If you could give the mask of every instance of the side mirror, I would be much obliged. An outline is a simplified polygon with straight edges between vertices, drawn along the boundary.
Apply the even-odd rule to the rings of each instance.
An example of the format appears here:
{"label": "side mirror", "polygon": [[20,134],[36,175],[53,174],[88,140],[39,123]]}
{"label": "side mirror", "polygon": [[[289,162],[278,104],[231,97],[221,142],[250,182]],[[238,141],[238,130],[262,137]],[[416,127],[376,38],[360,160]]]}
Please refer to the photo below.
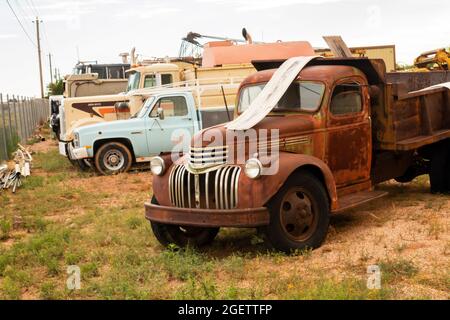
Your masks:
{"label": "side mirror", "polygon": [[117,102],[115,106],[117,110],[123,112],[128,110],[129,108],[129,103],[127,102],[119,102],[118,104]]}
{"label": "side mirror", "polygon": [[157,109],[157,116],[158,116],[160,120],[164,120],[165,116],[164,113],[164,109],[160,107],[158,108]]}

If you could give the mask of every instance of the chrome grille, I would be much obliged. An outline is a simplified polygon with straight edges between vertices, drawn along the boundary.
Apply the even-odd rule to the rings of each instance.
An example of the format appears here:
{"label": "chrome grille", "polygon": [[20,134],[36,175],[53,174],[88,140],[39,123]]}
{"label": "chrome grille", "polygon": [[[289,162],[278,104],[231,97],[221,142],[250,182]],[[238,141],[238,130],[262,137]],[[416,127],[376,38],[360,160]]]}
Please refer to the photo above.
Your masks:
{"label": "chrome grille", "polygon": [[169,192],[172,205],[183,208],[221,209],[235,209],[238,204],[238,187],[239,177],[241,173],[241,168],[237,166],[225,166],[214,171],[201,174],[194,174],[188,171],[184,165],[178,165],[173,167],[169,177]]}
{"label": "chrome grille", "polygon": [[228,161],[228,146],[220,146],[218,147],[213,147],[197,148],[191,147],[189,154],[189,161],[192,168],[202,168],[214,166],[224,164]]}

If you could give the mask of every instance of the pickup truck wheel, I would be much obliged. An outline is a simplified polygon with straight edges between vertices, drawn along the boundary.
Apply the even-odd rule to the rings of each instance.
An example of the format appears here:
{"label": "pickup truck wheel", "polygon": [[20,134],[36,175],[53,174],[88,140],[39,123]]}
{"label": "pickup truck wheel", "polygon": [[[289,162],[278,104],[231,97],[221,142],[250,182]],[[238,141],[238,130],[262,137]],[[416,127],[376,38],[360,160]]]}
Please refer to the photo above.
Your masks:
{"label": "pickup truck wheel", "polygon": [[268,207],[270,214],[270,223],[266,228],[266,236],[274,248],[287,253],[291,253],[296,250],[313,249],[320,247],[326,237],[329,224],[329,203],[327,194],[321,182],[311,174],[307,172],[299,172],[290,178],[277,194],[269,203]]}
{"label": "pickup truck wheel", "polygon": [[[162,245],[166,247],[172,244],[174,244],[180,247],[192,246],[196,247],[200,247],[208,245],[212,243],[219,232],[220,228],[185,227],[181,226],[165,224],[151,221],[151,227],[154,234],[157,239]],[[152,204],[158,204],[155,197],[152,197]]]}
{"label": "pickup truck wheel", "polygon": [[89,171],[92,167],[92,165],[88,159],[83,159],[81,160],[76,160],[76,163],[78,167],[79,167],[81,171],[85,172]]}
{"label": "pickup truck wheel", "polygon": [[[69,158],[71,157],[67,157],[72,165],[75,167],[79,168],[81,171],[85,172],[89,171],[92,167],[92,165],[88,159],[77,160],[73,160]],[[68,150],[66,147],[66,152],[68,155]]]}
{"label": "pickup truck wheel", "polygon": [[101,174],[106,175],[112,175],[128,171],[130,169],[132,162],[132,156],[130,151],[127,146],[121,143],[117,142],[110,142],[101,146],[95,155],[95,167]]}

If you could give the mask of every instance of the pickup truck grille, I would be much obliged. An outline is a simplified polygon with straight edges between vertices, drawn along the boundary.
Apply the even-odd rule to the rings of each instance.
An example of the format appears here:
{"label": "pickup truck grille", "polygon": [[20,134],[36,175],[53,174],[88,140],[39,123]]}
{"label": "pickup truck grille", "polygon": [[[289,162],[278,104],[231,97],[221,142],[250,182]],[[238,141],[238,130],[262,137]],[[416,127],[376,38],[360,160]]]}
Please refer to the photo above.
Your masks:
{"label": "pickup truck grille", "polygon": [[184,208],[219,209],[235,209],[238,204],[238,185],[241,169],[239,166],[228,166],[222,167],[215,171],[202,174],[195,174],[191,173],[182,165],[173,166],[169,179],[169,188],[170,200],[173,206]]}
{"label": "pickup truck grille", "polygon": [[219,147],[215,147],[197,148],[191,147],[189,154],[189,161],[192,168],[202,168],[214,166],[224,164],[228,161],[228,146],[221,146]]}

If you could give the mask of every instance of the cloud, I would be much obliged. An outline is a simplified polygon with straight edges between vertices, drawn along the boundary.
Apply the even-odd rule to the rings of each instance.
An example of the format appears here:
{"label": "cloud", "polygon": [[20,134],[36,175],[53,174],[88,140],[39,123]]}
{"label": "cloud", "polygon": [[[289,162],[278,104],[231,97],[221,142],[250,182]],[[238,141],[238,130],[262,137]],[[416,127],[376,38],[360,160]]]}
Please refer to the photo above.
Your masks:
{"label": "cloud", "polygon": [[215,4],[230,5],[236,8],[236,11],[241,12],[264,10],[268,10],[283,7],[302,4],[315,5],[320,5],[324,4],[342,2],[346,0],[280,0],[276,1],[272,0],[198,0],[196,1],[202,3]]}
{"label": "cloud", "polygon": [[63,9],[69,9],[72,7],[83,7],[92,9],[100,5],[105,5],[118,4],[123,3],[123,1],[117,0],[69,0],[65,1],[51,0],[47,0],[40,3],[36,5],[38,11],[56,10]]}
{"label": "cloud", "polygon": [[162,4],[147,3],[140,6],[131,6],[124,10],[116,14],[115,17],[120,18],[131,18],[146,19],[154,17],[159,15],[180,12],[182,9]]}
{"label": "cloud", "polygon": [[16,35],[18,34],[0,34],[0,40],[7,39],[11,39],[19,37]]}
{"label": "cloud", "polygon": [[95,13],[101,11],[100,7],[103,6],[103,7],[110,6],[114,4],[120,4],[124,1],[116,0],[65,0],[61,1],[53,0],[47,0],[35,5],[37,10],[42,16],[40,17],[45,21],[66,21],[71,20],[78,19],[82,16]]}

